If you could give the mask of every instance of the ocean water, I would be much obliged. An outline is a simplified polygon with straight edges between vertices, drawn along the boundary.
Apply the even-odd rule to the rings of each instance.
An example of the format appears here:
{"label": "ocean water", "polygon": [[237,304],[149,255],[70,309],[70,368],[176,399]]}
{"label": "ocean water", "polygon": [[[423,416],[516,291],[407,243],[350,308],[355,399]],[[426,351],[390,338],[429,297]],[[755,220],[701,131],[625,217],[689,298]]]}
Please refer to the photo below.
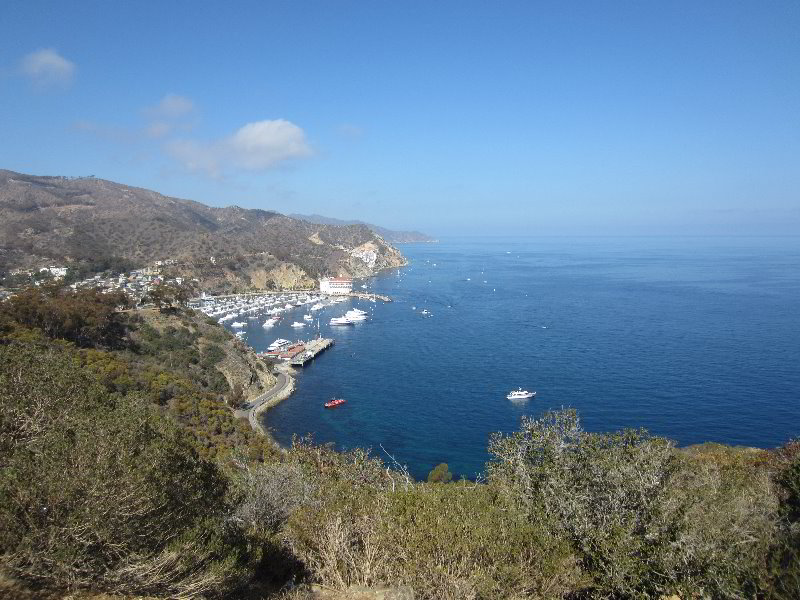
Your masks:
{"label": "ocean water", "polygon": [[[296,394],[265,414],[266,424],[280,443],[290,445],[293,434],[313,433],[316,442],[332,442],[339,448],[368,447],[388,460],[388,453],[422,479],[439,462],[447,462],[455,475],[474,478],[485,469],[489,434],[517,430],[521,417],[563,407],[576,407],[587,431],[605,431],[639,426],[684,445],[708,441],[774,448],[800,434],[800,238],[462,238],[400,247],[412,264],[364,281],[370,291],[391,296],[395,302],[385,304],[351,300],[319,312],[321,333],[336,339],[336,345],[298,373]],[[298,308],[270,331],[251,320],[245,340],[260,351],[278,336],[296,340],[299,333],[288,325],[307,310]],[[330,317],[341,315],[351,305],[370,311],[370,321],[348,328],[327,326]],[[505,395],[518,387],[537,391],[535,399],[511,403]],[[346,404],[331,411],[321,405],[333,396],[346,398]]]}

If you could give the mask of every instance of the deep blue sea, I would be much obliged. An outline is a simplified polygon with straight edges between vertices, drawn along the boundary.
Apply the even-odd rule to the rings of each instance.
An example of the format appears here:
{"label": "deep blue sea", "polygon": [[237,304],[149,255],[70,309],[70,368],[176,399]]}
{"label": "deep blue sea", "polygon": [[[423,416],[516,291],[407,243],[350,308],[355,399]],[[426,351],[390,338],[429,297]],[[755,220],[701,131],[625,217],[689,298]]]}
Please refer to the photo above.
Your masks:
{"label": "deep blue sea", "polygon": [[[352,301],[321,310],[322,334],[336,339],[336,345],[298,374],[296,394],[265,414],[267,423],[279,443],[290,445],[293,434],[313,433],[317,442],[334,442],[338,448],[369,447],[385,457],[381,446],[420,479],[439,462],[447,462],[455,475],[472,478],[484,470],[490,433],[515,431],[522,417],[561,407],[576,407],[587,431],[642,427],[684,445],[708,441],[763,447],[775,447],[800,434],[800,238],[461,238],[400,247],[412,264],[357,283],[395,300],[389,304]],[[277,337],[298,338],[289,324],[307,311],[299,307],[269,332],[252,320],[245,339],[258,351]],[[372,319],[350,328],[329,328],[327,321],[353,305],[369,310]],[[507,401],[506,393],[518,387],[538,391],[535,398],[523,403]],[[346,405],[329,411],[321,405],[333,396],[346,398]]]}

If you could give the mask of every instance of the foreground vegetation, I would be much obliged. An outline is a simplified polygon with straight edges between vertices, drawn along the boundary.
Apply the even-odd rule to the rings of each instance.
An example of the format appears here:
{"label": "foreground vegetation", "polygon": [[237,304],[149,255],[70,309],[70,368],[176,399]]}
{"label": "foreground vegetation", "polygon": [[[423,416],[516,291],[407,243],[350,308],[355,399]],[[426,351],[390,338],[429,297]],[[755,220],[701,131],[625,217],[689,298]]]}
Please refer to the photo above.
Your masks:
{"label": "foreground vegetation", "polygon": [[397,465],[389,466],[362,450],[341,454],[302,438],[288,453],[279,453],[232,416],[230,403],[237,394],[218,367],[232,356],[229,335],[189,312],[152,316],[120,311],[125,298],[48,288],[27,291],[0,307],[0,570],[34,590],[91,590],[162,597],[302,597],[302,590],[279,591],[287,581],[314,581],[337,589],[353,585],[409,585],[419,598],[660,598],[677,593],[681,598],[800,598],[800,443],[769,452],[712,445],[683,449],[643,431],[586,433],[573,410],[523,420],[517,433],[492,436],[485,482],[451,482],[446,464],[436,468],[427,482],[415,482]]}

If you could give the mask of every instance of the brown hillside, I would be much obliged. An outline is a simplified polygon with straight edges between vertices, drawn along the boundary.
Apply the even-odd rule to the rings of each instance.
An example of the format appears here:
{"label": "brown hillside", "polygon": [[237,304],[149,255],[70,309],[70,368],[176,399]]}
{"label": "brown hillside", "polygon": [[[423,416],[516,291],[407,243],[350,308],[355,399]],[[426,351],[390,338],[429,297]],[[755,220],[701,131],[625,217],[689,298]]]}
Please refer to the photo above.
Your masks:
{"label": "brown hillside", "polygon": [[210,287],[219,289],[311,286],[316,278],[325,275],[367,276],[383,268],[398,266],[406,262],[401,254],[363,225],[335,226],[314,224],[269,211],[246,209],[235,206],[218,208],[92,177],[77,178],[34,176],[0,170],[0,269],[28,268],[49,264],[68,266],[112,257],[129,261],[136,266],[145,266],[159,260],[173,259],[178,262],[177,271],[186,276],[197,277]]}

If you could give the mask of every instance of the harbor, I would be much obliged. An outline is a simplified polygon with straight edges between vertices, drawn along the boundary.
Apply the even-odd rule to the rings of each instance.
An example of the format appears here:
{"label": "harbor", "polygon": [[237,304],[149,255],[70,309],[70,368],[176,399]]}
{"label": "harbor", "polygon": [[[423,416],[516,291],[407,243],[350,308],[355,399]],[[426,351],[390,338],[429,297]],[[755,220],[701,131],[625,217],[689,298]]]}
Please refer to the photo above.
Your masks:
{"label": "harbor", "polygon": [[261,315],[277,316],[284,312],[311,304],[310,310],[315,311],[344,301],[349,298],[372,302],[389,303],[393,301],[390,296],[373,293],[351,291],[346,293],[328,294],[317,292],[301,292],[285,291],[279,292],[264,291],[256,293],[248,293],[225,296],[204,296],[190,300],[187,306],[202,312],[222,324],[237,318],[254,319]]}
{"label": "harbor", "polygon": [[[308,366],[321,354],[335,345],[334,330],[348,337],[347,329],[371,320],[375,307],[369,307],[364,304],[391,303],[392,299],[387,295],[372,293],[363,284],[358,292],[352,289],[352,280],[345,278],[333,278],[328,280],[322,279],[319,290],[268,291],[221,296],[204,295],[191,301],[189,305],[224,326],[243,342],[262,351],[256,353],[277,377],[275,388],[250,401],[246,406],[236,411],[236,416],[247,419],[253,428],[268,435],[263,413],[277,405],[294,392],[295,370]],[[329,334],[324,331],[325,327],[333,327]]]}

